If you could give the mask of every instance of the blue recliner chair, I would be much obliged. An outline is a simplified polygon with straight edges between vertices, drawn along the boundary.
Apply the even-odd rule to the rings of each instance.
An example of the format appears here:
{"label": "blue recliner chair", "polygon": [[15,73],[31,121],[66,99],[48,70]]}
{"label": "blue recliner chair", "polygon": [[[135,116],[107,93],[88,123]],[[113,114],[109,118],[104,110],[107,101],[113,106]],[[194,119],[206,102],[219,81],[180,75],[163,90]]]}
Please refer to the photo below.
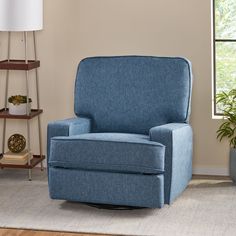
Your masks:
{"label": "blue recliner chair", "polygon": [[75,86],[75,100],[74,104],[75,118],[48,123],[48,173],[49,189],[51,198],[98,204],[106,204],[139,207],[160,208],[165,204],[170,204],[185,189],[192,175],[192,130],[188,122],[190,111],[192,80],[190,63],[186,59],[180,58],[139,56],[122,56],[118,57],[102,57],[86,58],[79,63]]}

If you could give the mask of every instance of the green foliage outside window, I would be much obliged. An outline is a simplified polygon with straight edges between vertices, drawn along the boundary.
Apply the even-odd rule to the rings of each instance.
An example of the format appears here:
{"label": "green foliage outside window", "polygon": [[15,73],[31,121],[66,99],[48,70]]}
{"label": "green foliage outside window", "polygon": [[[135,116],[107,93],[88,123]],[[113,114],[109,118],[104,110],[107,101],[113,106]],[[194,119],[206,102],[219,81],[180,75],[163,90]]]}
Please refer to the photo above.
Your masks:
{"label": "green foliage outside window", "polygon": [[215,73],[216,81],[216,93],[221,93],[222,91],[229,92],[231,89],[236,88],[236,41],[229,41],[232,40],[236,40],[236,0],[215,0],[215,40],[230,40],[228,41],[216,41],[215,44],[216,69]]}
{"label": "green foliage outside window", "polygon": [[234,0],[214,0],[215,2],[215,30],[216,38],[219,39],[232,39],[232,38],[236,39],[236,25],[235,27],[236,21],[236,1]]}

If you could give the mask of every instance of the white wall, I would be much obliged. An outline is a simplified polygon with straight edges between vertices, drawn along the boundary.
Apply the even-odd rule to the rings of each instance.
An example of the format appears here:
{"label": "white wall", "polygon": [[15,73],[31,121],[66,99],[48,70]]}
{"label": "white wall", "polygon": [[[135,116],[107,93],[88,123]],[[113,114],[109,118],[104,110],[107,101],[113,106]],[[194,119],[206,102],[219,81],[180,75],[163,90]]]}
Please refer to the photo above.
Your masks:
{"label": "white wall", "polygon": [[[73,89],[77,64],[83,57],[101,55],[146,55],[179,56],[187,57],[192,62],[194,79],[191,123],[194,130],[194,169],[196,173],[221,174],[226,174],[228,169],[228,154],[229,150],[227,142],[219,143],[216,139],[216,130],[221,121],[212,119],[211,94],[211,0],[205,0],[98,0],[52,0],[48,1],[44,0],[44,30],[37,33],[38,39],[38,53],[41,61],[40,76],[41,105],[44,110],[42,117],[44,151],[46,146],[46,129],[48,121],[65,118],[73,116]],[[4,58],[6,54],[6,33],[0,33],[0,57]],[[2,96],[4,84],[4,72],[0,72],[0,91]],[[15,125],[11,121],[9,127],[21,130],[24,123]],[[24,45],[20,37],[14,41],[18,48]],[[23,76],[21,82],[17,81],[12,84],[21,86],[24,82]],[[19,56],[24,53],[14,48],[14,53]],[[33,141],[33,149],[37,152],[37,142]],[[4,102],[1,96],[0,105]],[[32,125],[37,125],[34,120]],[[33,132],[32,136],[38,137]]]}

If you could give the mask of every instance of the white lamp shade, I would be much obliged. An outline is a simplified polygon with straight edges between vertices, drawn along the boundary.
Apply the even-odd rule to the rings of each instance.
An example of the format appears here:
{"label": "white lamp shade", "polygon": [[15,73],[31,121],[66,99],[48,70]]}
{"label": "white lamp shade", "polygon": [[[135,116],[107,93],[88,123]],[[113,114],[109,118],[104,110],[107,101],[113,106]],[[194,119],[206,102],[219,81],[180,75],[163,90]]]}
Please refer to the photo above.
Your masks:
{"label": "white lamp shade", "polygon": [[43,0],[0,0],[0,31],[32,31],[41,30],[43,27]]}

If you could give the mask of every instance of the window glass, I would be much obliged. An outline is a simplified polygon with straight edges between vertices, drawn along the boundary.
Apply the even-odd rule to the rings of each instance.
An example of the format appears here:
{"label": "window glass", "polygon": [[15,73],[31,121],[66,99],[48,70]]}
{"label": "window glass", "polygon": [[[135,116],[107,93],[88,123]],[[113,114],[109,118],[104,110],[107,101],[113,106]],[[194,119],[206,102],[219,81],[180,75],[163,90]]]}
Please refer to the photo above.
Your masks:
{"label": "window glass", "polygon": [[[214,67],[214,99],[216,94],[223,91],[227,92],[233,88],[236,88],[236,0],[213,0],[213,9],[214,19],[213,23],[214,31]],[[221,112],[217,109],[217,105],[215,103],[214,110],[215,115]]]}

